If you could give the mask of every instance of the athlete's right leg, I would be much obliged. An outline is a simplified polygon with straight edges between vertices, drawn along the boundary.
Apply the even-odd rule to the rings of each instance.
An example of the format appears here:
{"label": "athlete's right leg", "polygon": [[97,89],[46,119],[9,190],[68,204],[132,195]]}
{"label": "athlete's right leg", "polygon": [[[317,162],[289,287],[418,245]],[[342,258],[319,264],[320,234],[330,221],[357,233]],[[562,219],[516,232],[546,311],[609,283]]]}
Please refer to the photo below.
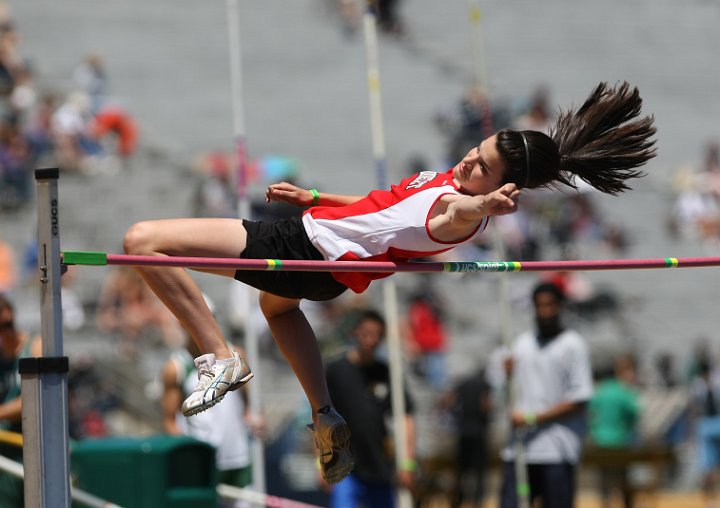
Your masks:
{"label": "athlete's right leg", "polygon": [[354,460],[349,449],[350,430],[347,424],[333,407],[328,390],[321,356],[315,335],[304,314],[299,307],[299,300],[285,298],[265,292],[260,293],[260,305],[275,340],[294,372],[311,404],[313,423],[312,428],[319,453],[320,466],[324,479],[330,483],[336,483],[349,474],[353,467]]}
{"label": "athlete's right leg", "polygon": [[[206,409],[221,401],[227,391],[235,389],[252,378],[252,373],[243,359],[229,349],[221,331],[198,287],[185,269],[174,267],[139,267],[138,271],[150,287],[183,325],[204,354],[194,360],[200,376],[197,387],[182,404],[182,412],[188,417]],[[124,244],[127,254],[160,256],[237,257],[245,250],[247,235],[241,219],[176,219],[172,220],[146,221],[135,224],[126,233]],[[201,270],[233,278],[236,270],[228,269]]]}
{"label": "athlete's right leg", "polygon": [[[134,224],[125,235],[124,246],[126,254],[141,255],[168,256],[237,257],[245,250],[247,235],[241,219],[181,219],[145,221]],[[172,267],[139,267],[138,271],[153,291],[176,317],[196,342],[203,353],[213,353],[217,359],[229,358],[231,354],[221,331],[205,301],[199,288],[184,268]],[[206,271],[234,278],[235,270],[205,270]]]}

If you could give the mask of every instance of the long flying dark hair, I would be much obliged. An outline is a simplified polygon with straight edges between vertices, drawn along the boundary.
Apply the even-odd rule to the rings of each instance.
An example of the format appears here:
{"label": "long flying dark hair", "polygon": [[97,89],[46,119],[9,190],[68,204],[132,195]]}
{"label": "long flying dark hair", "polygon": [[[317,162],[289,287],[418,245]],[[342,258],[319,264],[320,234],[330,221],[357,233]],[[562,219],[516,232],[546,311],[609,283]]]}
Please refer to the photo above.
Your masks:
{"label": "long flying dark hair", "polygon": [[[517,131],[506,129],[497,133],[497,149],[507,164],[505,183],[514,183],[522,188],[548,187],[563,184],[576,188],[575,177],[582,179],[593,187],[605,193],[614,195],[630,188],[625,184],[628,179],[642,177],[645,173],[638,169],[655,156],[654,139],[650,139],[656,132],[653,115],[639,118],[642,102],[637,88],[631,88],[627,81],[614,88],[608,88],[607,83],[600,83],[577,111],[561,111],[557,121],[549,136],[537,131]],[[524,137],[527,142],[529,157],[528,169]]]}

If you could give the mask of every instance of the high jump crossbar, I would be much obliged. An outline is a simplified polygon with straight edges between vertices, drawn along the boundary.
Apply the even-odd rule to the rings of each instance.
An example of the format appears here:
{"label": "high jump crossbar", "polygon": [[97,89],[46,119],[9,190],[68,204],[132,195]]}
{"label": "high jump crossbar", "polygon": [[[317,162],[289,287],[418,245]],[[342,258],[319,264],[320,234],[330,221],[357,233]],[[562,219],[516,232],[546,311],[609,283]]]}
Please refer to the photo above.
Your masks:
{"label": "high jump crossbar", "polygon": [[95,266],[114,265],[194,268],[199,269],[229,269],[259,271],[351,272],[367,272],[384,273],[407,272],[427,273],[438,272],[522,272],[622,270],[703,267],[720,266],[720,257],[702,257],[592,260],[548,261],[462,261],[440,262],[386,262],[364,261],[319,261],[297,260],[223,258],[110,254],[101,252],[64,251],[62,255],[62,262],[67,265],[88,265]]}

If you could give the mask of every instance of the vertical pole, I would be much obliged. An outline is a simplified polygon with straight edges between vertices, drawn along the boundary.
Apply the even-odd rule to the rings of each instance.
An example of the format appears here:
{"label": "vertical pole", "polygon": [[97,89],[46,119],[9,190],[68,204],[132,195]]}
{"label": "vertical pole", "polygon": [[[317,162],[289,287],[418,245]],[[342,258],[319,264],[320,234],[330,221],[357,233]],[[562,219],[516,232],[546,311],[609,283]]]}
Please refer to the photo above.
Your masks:
{"label": "vertical pole", "polygon": [[[399,471],[408,457],[408,449],[407,434],[405,425],[406,417],[401,349],[396,286],[394,279],[383,280],[384,307],[387,324],[387,336],[390,367],[391,399],[393,418],[393,435],[396,467]],[[378,188],[385,188],[387,184],[387,173],[380,82],[376,13],[374,0],[368,0],[363,19],[370,107],[372,147],[377,176]],[[406,489],[399,489],[397,495],[398,508],[411,508],[413,504],[411,493]]]}
{"label": "vertical pole", "polygon": [[373,158],[376,171],[377,187],[382,189],[387,187],[387,169],[382,106],[380,87],[379,58],[377,37],[376,6],[374,0],[368,0],[363,18],[364,26],[364,36],[366,51],[366,59],[368,86],[370,106],[371,135]]}
{"label": "vertical pole", "polygon": [[[227,0],[227,10],[229,41],[229,60],[233,114],[233,127],[235,143],[237,167],[235,181],[238,214],[239,218],[250,218],[250,203],[249,203],[246,138],[244,115],[241,65],[242,61],[238,0]],[[261,383],[258,338],[251,316],[253,310],[252,289],[246,286],[242,289],[247,292],[246,297],[242,299],[243,305],[242,313],[245,317],[245,350],[248,362],[256,375],[248,385],[248,403],[251,414],[259,415],[262,411],[261,402]],[[262,440],[252,438],[251,445],[253,489],[264,494],[266,490],[264,450]]]}
{"label": "vertical pole", "polygon": [[[472,31],[472,40],[475,69],[476,85],[484,100],[485,114],[484,130],[487,137],[492,134],[492,121],[490,103],[487,93],[488,74],[486,63],[486,54],[481,22],[481,13],[478,0],[469,0],[469,12]],[[516,491],[519,508],[529,508],[530,504],[524,442],[524,432],[516,431],[513,444],[514,454],[514,467],[516,483]],[[512,339],[512,318],[510,310],[509,280],[507,273],[499,273],[499,286],[500,326],[504,346],[510,351]],[[505,248],[497,224],[493,221],[491,227],[492,241],[497,259],[506,259]],[[508,378],[507,405],[511,411],[516,397],[516,384],[512,378]]]}
{"label": "vertical pole", "polygon": [[42,348],[43,356],[39,358],[22,358],[19,363],[23,403],[22,410],[23,438],[24,442],[23,455],[25,475],[24,491],[26,508],[44,507],[70,507],[69,456],[67,386],[68,358],[63,356],[62,325],[62,312],[60,292],[61,261],[60,252],[58,199],[58,168],[35,170],[37,185],[38,234]]}

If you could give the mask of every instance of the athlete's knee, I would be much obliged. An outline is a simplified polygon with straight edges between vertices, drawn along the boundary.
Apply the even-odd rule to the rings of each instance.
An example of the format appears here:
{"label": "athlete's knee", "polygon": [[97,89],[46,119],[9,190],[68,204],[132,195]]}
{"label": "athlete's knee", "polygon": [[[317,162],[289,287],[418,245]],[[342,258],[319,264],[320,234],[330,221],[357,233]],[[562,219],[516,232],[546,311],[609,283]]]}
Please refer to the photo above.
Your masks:
{"label": "athlete's knee", "polygon": [[299,310],[299,300],[294,300],[282,297],[263,291],[261,291],[259,295],[259,304],[265,318],[270,319],[292,311]]}
{"label": "athlete's knee", "polygon": [[149,254],[153,253],[153,239],[156,235],[156,229],[152,221],[142,221],[134,224],[128,229],[124,237],[123,245],[125,253],[134,255]]}

